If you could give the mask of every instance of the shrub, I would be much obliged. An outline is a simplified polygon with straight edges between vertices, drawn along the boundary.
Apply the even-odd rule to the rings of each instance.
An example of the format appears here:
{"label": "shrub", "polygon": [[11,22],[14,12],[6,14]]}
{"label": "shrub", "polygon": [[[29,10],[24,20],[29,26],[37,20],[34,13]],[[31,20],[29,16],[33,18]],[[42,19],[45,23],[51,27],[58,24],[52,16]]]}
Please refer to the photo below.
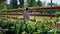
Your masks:
{"label": "shrub", "polygon": [[56,29],[52,23],[53,22],[45,22],[47,23],[44,22],[39,23],[41,24],[36,23],[38,22],[32,23],[27,22],[26,24],[22,21],[17,21],[19,20],[13,21],[5,19],[1,19],[0,22],[0,26],[2,29],[2,31],[3,29],[5,33],[3,34],[57,34],[56,31]]}

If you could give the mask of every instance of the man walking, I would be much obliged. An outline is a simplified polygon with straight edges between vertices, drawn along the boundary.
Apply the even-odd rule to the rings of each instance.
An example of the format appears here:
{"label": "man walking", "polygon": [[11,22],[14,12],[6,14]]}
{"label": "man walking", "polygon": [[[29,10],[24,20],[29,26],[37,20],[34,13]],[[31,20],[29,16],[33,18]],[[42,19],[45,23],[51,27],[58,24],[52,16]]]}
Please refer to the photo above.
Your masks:
{"label": "man walking", "polygon": [[24,21],[25,23],[28,22],[30,17],[29,16],[29,10],[28,12],[29,8],[25,8],[27,9],[23,12]]}

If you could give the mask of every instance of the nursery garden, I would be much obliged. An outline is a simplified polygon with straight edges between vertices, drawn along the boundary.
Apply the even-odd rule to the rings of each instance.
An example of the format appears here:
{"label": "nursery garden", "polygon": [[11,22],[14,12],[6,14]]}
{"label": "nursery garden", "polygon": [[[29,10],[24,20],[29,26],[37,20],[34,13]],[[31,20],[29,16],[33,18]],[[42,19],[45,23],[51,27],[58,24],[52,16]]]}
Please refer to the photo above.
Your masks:
{"label": "nursery garden", "polygon": [[[27,1],[23,0],[11,0],[8,2],[7,3],[8,0],[0,0],[0,34],[60,34],[60,4],[54,3],[50,4],[52,3],[47,3],[46,7],[45,4],[46,3],[44,3],[40,0],[35,1],[37,0],[25,0]],[[29,8],[28,13],[29,11],[29,20],[25,22],[24,18],[23,15],[24,17],[23,13],[26,9],[28,7]],[[21,4],[18,3],[19,1],[20,3]],[[8,3],[10,2],[10,4]],[[25,2],[24,3],[24,1],[25,1]]]}

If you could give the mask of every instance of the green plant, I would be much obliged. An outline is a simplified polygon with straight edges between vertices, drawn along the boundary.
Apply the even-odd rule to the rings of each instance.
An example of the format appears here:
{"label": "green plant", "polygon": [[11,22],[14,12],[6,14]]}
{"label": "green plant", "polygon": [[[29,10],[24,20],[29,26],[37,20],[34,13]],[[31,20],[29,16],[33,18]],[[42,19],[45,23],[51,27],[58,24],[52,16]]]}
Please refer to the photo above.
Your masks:
{"label": "green plant", "polygon": [[55,13],[57,18],[58,17],[60,16],[60,12],[57,12]]}
{"label": "green plant", "polygon": [[45,21],[41,22],[40,23],[39,25],[38,22],[33,23],[27,22],[26,24],[22,21],[17,21],[19,20],[13,21],[6,19],[1,19],[0,22],[0,26],[3,31],[4,29],[5,34],[57,34],[56,29],[54,25],[51,21],[43,22]]}

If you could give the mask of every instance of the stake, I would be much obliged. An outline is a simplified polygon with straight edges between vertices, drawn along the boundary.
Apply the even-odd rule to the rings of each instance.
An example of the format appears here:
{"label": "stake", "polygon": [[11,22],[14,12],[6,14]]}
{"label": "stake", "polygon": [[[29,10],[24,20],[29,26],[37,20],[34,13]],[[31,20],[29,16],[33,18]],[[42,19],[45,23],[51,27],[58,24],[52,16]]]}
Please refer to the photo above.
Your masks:
{"label": "stake", "polygon": [[36,16],[35,13],[36,15],[36,10],[34,10],[34,20],[36,20]]}
{"label": "stake", "polygon": [[51,0],[51,4],[50,15],[50,19],[52,19],[52,0]]}

